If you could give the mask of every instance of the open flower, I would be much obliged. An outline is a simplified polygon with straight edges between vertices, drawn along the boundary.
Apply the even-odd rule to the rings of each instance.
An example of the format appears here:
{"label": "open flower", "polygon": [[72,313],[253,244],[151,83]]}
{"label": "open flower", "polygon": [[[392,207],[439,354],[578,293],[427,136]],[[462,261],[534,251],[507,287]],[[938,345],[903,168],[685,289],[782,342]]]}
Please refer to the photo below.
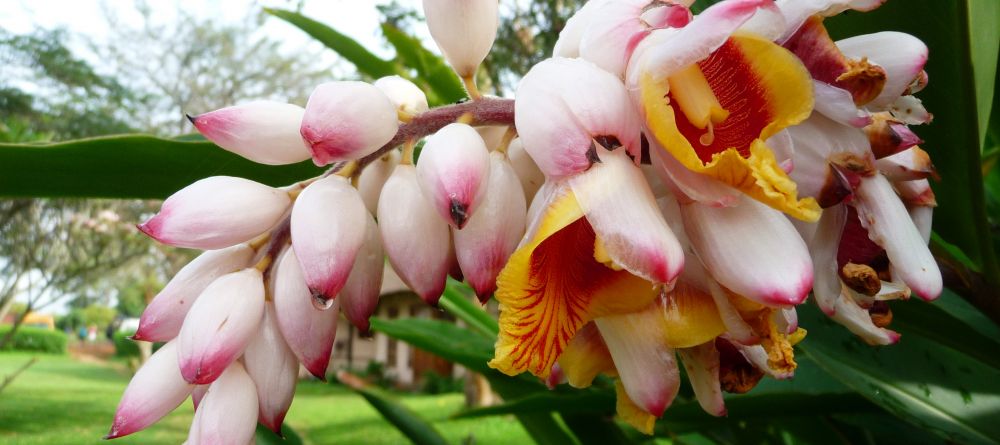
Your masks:
{"label": "open flower", "polygon": [[818,218],[820,210],[813,199],[798,199],[796,184],[788,177],[767,140],[781,131],[804,120],[812,112],[813,94],[809,74],[793,54],[761,36],[735,31],[760,8],[773,6],[770,0],[730,0],[710,7],[684,28],[656,30],[641,42],[630,62],[627,79],[644,114],[647,133],[687,169],[713,178],[737,189],[757,200],[797,218],[812,221]]}

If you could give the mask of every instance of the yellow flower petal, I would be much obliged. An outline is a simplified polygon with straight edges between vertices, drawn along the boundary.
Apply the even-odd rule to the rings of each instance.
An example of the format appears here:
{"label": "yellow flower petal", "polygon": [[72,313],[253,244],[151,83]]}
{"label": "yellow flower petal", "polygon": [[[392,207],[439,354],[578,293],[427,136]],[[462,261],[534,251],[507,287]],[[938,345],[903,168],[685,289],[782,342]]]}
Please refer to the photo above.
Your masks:
{"label": "yellow flower petal", "polygon": [[649,435],[653,434],[656,418],[655,416],[643,410],[629,398],[620,379],[616,384],[616,408],[619,418],[643,433]]}
{"label": "yellow flower petal", "polygon": [[499,276],[496,297],[500,304],[500,332],[495,347],[495,356],[489,365],[511,376],[526,371],[543,378],[547,377],[554,363],[580,328],[595,317],[636,311],[648,305],[658,295],[654,285],[625,271],[615,271],[594,259],[595,234],[572,193],[567,191],[552,201],[542,216],[531,239],[513,254]]}
{"label": "yellow flower petal", "polygon": [[611,355],[596,326],[592,323],[588,323],[581,328],[566,347],[558,361],[569,384],[574,387],[581,388],[589,387],[594,379],[601,373],[616,375],[615,367]]}
{"label": "yellow flower petal", "polygon": [[666,344],[672,348],[689,348],[705,343],[724,333],[726,329],[712,297],[683,281],[679,281],[672,292],[663,300],[663,310]]}
{"label": "yellow flower petal", "polygon": [[[796,185],[780,167],[772,152],[763,141],[781,130],[805,120],[812,112],[813,96],[810,75],[794,55],[770,41],[750,34],[737,33],[709,57],[697,64],[711,88],[714,95],[728,115],[720,123],[699,127],[703,119],[697,118],[693,124],[683,112],[677,112],[678,104],[669,78],[657,81],[652,73],[645,73],[640,81],[640,91],[648,127],[657,141],[688,169],[712,177],[739,189],[751,197],[799,219],[814,221],[819,218],[819,207],[813,198],[798,199]],[[693,82],[680,82],[675,79],[676,88],[683,88]]]}

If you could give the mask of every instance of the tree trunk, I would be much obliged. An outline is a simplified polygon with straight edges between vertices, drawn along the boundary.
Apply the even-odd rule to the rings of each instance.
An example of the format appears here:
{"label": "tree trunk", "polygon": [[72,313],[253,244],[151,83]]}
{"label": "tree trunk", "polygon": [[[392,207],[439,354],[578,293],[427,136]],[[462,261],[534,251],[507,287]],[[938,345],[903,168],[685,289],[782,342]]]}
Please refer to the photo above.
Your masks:
{"label": "tree trunk", "polygon": [[16,316],[13,324],[11,328],[4,336],[0,341],[0,350],[2,350],[13,338],[15,334],[22,324],[28,315],[33,309],[30,303],[25,309],[24,312]]}

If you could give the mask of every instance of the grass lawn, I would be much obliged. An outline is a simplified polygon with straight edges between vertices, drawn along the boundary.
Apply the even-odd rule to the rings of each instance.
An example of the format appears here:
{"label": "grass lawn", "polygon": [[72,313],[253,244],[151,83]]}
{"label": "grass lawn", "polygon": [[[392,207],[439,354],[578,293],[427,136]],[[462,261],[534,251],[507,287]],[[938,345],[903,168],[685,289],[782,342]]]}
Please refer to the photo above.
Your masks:
{"label": "grass lawn", "polygon": [[[67,356],[17,353],[0,353],[0,378],[9,374],[34,355],[40,360],[20,376],[0,394],[0,444],[108,444],[100,439],[107,432],[120,396],[130,377],[126,371],[109,365],[77,362]],[[359,396],[342,387],[306,381],[300,383],[286,422],[309,444],[391,444],[406,443],[406,439],[387,422]],[[400,395],[404,404],[429,420],[452,443],[458,443],[493,444],[530,443],[530,439],[517,421],[508,417],[495,417],[479,419],[449,420],[450,416],[462,408],[463,398],[461,394],[433,395]],[[178,444],[184,441],[193,412],[191,403],[187,402],[157,424],[144,431],[110,442],[120,444]]]}

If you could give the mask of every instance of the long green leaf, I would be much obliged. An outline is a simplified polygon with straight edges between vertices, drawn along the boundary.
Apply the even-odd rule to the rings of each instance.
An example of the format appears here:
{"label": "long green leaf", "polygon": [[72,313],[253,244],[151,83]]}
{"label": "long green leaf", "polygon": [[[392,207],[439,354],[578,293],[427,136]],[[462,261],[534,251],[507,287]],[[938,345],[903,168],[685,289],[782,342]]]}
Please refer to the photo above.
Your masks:
{"label": "long green leaf", "polygon": [[481,307],[471,301],[471,293],[463,291],[467,286],[454,280],[449,279],[439,304],[442,308],[467,324],[474,330],[492,340],[498,335],[499,329],[497,321]]}
{"label": "long green leaf", "polygon": [[364,398],[387,420],[391,423],[404,435],[417,445],[444,445],[448,443],[432,425],[408,408],[397,401],[389,394],[379,389],[366,384],[357,377],[345,372],[338,376],[347,386]]}
{"label": "long green leaf", "polygon": [[243,177],[274,186],[286,185],[323,173],[309,161],[287,166],[267,166],[258,164],[222,149],[209,142],[188,142],[164,139],[143,135],[120,135],[41,145],[0,144],[0,196],[57,197],[164,198],[196,180],[211,176],[223,175]]}
{"label": "long green leaf", "polygon": [[[929,330],[941,328],[932,317],[921,318],[913,317],[897,328],[903,335],[901,343],[890,347],[875,348],[865,345],[840,326],[835,325],[811,306],[800,311],[802,324],[809,327],[811,333],[800,346],[819,366],[869,400],[905,420],[946,439],[960,443],[1000,443],[1000,424],[994,420],[1000,417],[1000,383],[996,377],[1000,370],[969,355],[946,346],[923,334]],[[899,304],[919,305],[927,304],[914,301]],[[913,325],[930,323],[916,330]],[[951,333],[960,337],[966,332],[960,331]]]}
{"label": "long green leaf", "polygon": [[275,8],[264,8],[264,11],[297,27],[339,54],[357,67],[360,72],[373,78],[397,74],[399,70],[394,63],[382,59],[369,51],[356,41],[328,26],[294,11]]}
{"label": "long green leaf", "polygon": [[388,42],[397,50],[397,55],[406,67],[416,69],[417,75],[415,81],[423,86],[428,95],[428,100],[432,106],[459,101],[467,96],[462,82],[446,62],[440,57],[425,48],[418,39],[407,34],[391,24],[382,24],[382,31]]}
{"label": "long green leaf", "polygon": [[290,427],[286,424],[282,425],[281,429],[282,437],[280,437],[270,430],[262,425],[258,423],[255,433],[255,443],[258,445],[302,445],[303,442],[300,436]]}
{"label": "long green leaf", "polygon": [[889,30],[907,32],[923,40],[929,47],[930,57],[926,67],[931,83],[918,95],[935,118],[932,124],[914,129],[927,142],[921,146],[930,153],[942,180],[933,184],[939,206],[935,213],[934,230],[947,241],[957,246],[978,264],[991,288],[1000,290],[1000,270],[992,244],[984,203],[983,178],[980,164],[982,125],[989,118],[996,67],[997,50],[998,2],[994,0],[892,0],[873,12],[861,14],[843,14],[826,21],[831,34],[836,38]]}

